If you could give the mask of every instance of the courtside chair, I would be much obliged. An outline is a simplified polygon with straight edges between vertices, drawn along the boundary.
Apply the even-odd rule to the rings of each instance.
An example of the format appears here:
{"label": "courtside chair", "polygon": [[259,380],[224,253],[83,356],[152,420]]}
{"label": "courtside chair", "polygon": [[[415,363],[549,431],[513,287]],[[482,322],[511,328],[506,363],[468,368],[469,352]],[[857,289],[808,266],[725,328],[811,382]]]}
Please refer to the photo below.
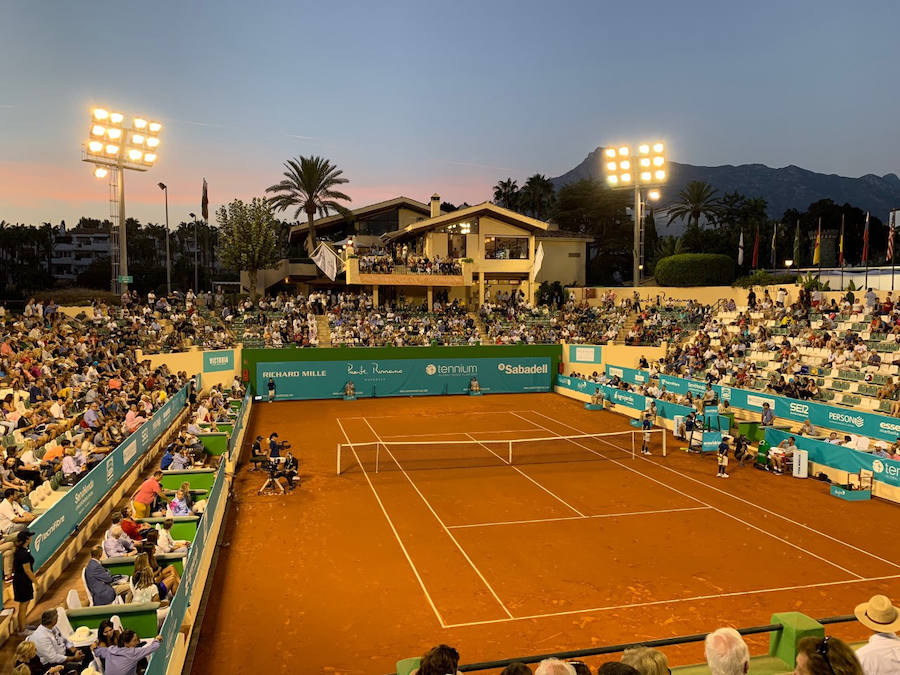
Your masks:
{"label": "courtside chair", "polygon": [[72,609],[77,609],[83,607],[78,593],[76,589],[70,589],[66,596],[66,604],[67,608]]}
{"label": "courtside chair", "polygon": [[421,657],[411,657],[413,658],[408,658],[397,661],[396,666],[396,675],[410,675],[411,672],[419,667],[421,663]]}
{"label": "courtside chair", "polygon": [[85,575],[86,567],[81,571],[81,578],[85,591],[88,602],[88,606],[93,606],[94,604],[93,598],[87,583]]}

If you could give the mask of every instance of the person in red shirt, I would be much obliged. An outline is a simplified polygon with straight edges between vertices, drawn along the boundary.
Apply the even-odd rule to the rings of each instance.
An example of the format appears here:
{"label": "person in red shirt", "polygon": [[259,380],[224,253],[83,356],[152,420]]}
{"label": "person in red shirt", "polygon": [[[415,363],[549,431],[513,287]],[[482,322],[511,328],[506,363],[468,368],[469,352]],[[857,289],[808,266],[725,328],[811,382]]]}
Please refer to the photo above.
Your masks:
{"label": "person in red shirt", "polygon": [[160,482],[163,475],[162,471],[156,470],[153,475],[143,482],[133,498],[134,513],[136,517],[141,518],[149,517],[151,506],[156,496],[159,496],[164,499],[163,491]]}
{"label": "person in red shirt", "polygon": [[133,541],[137,542],[142,541],[144,534],[148,528],[148,526],[137,523],[134,519],[130,510],[126,507],[122,512],[122,518],[119,524],[122,528],[123,532]]}

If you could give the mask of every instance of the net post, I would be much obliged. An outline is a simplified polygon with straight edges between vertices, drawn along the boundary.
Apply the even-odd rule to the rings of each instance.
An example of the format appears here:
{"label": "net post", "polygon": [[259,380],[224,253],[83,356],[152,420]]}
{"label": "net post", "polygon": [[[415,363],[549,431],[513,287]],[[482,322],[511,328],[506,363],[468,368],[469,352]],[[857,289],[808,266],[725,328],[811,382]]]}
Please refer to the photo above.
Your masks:
{"label": "net post", "polygon": [[638,433],[633,431],[631,432],[632,458],[633,460],[636,459],[635,450],[635,434]]}
{"label": "net post", "polygon": [[662,438],[662,453],[663,457],[667,456],[667,436],[665,427],[661,428]]}
{"label": "net post", "polygon": [[336,471],[337,475],[341,475],[341,444],[337,442],[337,453],[336,451],[337,464]]}
{"label": "net post", "polygon": [[379,474],[379,470],[380,450],[381,442],[379,441],[380,442],[376,442],[376,468],[375,472]]}
{"label": "net post", "polygon": [[510,440],[508,446],[508,464],[512,465],[513,463],[513,442],[514,441]]}

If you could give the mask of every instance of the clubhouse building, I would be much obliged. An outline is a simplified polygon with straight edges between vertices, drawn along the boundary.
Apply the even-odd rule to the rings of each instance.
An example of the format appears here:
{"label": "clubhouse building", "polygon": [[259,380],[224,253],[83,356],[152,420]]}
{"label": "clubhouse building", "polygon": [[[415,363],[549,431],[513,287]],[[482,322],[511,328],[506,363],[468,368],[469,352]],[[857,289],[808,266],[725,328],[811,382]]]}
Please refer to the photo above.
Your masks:
{"label": "clubhouse building", "polygon": [[[344,259],[345,271],[333,282],[321,276],[316,265],[306,262],[283,260],[276,269],[259,271],[257,292],[274,291],[278,285],[290,286],[366,288],[378,302],[402,298],[427,301],[430,308],[436,291],[474,306],[495,298],[497,292],[522,290],[532,302],[538,285],[544,280],[584,286],[587,246],[593,237],[558,230],[554,225],[487,202],[446,213],[440,210],[440,195],[433,195],[429,205],[404,196],[355,209],[349,217],[334,215],[313,221],[317,239],[327,242]],[[389,269],[370,264],[387,250],[445,263],[443,273],[427,273],[402,265],[390,265]],[[304,223],[291,228],[291,241],[299,243],[305,241],[308,225]],[[242,274],[242,281],[246,287],[248,275]]]}

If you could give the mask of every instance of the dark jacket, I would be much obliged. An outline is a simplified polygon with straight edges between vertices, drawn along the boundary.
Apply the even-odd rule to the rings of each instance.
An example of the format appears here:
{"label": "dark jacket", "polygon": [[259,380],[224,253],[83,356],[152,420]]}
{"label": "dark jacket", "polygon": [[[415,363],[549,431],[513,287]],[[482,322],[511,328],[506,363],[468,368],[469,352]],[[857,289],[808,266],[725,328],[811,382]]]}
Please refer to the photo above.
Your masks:
{"label": "dark jacket", "polygon": [[92,558],[85,569],[84,576],[86,584],[94,605],[102,605],[111,604],[115,601],[116,593],[112,586],[113,578],[104,566],[96,558]]}

